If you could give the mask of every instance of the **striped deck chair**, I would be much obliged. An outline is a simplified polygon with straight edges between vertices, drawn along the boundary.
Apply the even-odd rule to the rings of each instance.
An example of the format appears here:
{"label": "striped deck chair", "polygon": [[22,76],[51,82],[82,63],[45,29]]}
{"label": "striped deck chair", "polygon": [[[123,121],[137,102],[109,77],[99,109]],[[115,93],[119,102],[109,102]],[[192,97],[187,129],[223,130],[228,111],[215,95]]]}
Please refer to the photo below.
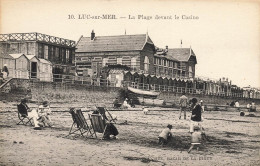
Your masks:
{"label": "striped deck chair", "polygon": [[86,120],[81,110],[79,109],[80,110],[71,109],[70,112],[72,116],[73,122],[73,123],[70,129],[69,134],[69,135],[74,134],[78,134],[78,133],[82,136],[84,137],[84,135],[86,132],[86,136],[85,137],[90,138],[94,136],[95,134],[95,133],[92,128],[92,127],[88,125]]}
{"label": "striped deck chair", "polygon": [[17,113],[18,111],[18,117],[20,121],[16,124],[19,125],[25,125],[29,124],[33,126],[32,122],[30,121],[34,118],[30,118],[26,115],[20,113],[21,111],[20,112],[21,108],[20,110],[20,105],[17,105],[17,111],[18,109]]}
{"label": "striped deck chair", "polygon": [[105,132],[107,127],[107,125],[105,121],[102,117],[102,115],[98,114],[89,114],[89,118],[94,131],[98,133],[102,133],[102,137],[101,139],[105,138],[104,137]]}
{"label": "striped deck chair", "polygon": [[98,110],[101,115],[105,117],[104,118],[108,120],[108,119],[105,114],[106,111],[108,115],[109,116],[110,116],[111,121],[116,124],[116,119],[113,119],[112,115],[110,113],[106,108],[102,107],[97,107]]}

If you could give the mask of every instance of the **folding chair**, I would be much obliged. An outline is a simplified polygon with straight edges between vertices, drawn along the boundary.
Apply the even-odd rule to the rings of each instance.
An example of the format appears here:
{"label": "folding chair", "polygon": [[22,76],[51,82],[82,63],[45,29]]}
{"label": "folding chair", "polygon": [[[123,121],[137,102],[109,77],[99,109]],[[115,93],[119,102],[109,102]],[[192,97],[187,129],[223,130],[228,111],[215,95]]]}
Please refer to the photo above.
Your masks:
{"label": "folding chair", "polygon": [[[82,136],[84,137],[85,132],[86,133],[86,137],[93,137],[94,134],[96,136],[94,131],[90,131],[94,129],[90,128],[92,127],[88,125],[86,120],[81,110],[80,109],[78,110],[72,109],[71,111],[70,109],[71,116],[72,114],[73,123],[70,129],[69,134],[69,135],[73,134],[77,134],[77,132]],[[90,134],[89,136],[87,135]]]}
{"label": "folding chair", "polygon": [[17,111],[18,109],[17,113],[18,111],[18,117],[20,121],[16,124],[19,125],[21,124],[22,125],[27,125],[28,123],[33,126],[32,122],[30,121],[34,118],[30,118],[26,115],[21,113],[21,110],[20,105],[17,105]]}
{"label": "folding chair", "polygon": [[[102,133],[102,137],[101,139],[105,138],[104,137],[105,131],[106,131],[107,125],[105,121],[102,117],[102,115],[98,114],[89,114],[89,118],[94,131],[100,133]],[[97,136],[96,137],[97,139]]]}
{"label": "folding chair", "polygon": [[108,119],[105,114],[106,111],[110,117],[110,118],[114,124],[115,123],[116,123],[115,119],[113,119],[112,115],[110,113],[106,108],[102,107],[97,107],[97,108],[100,113],[100,114],[104,116],[104,118],[108,120]]}

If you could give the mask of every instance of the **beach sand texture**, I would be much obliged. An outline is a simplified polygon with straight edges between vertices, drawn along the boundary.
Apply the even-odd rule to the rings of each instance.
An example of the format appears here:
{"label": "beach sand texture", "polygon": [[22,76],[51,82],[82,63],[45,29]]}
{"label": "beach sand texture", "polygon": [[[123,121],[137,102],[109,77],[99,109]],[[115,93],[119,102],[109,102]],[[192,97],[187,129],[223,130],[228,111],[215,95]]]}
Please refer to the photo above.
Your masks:
{"label": "beach sand texture", "polygon": [[[187,151],[190,145],[189,120],[178,120],[179,112],[175,111],[151,111],[145,116],[142,111],[113,111],[112,113],[117,116],[118,120],[116,126],[119,131],[119,139],[107,141],[98,139],[86,139],[81,137],[67,136],[72,122],[72,118],[68,112],[53,112],[52,119],[55,124],[55,128],[45,128],[42,130],[34,130],[32,126],[16,125],[18,121],[17,115],[15,107],[10,106],[9,111],[1,109],[0,116],[0,165],[48,165],[52,166],[61,165],[159,165],[251,165],[260,165],[259,153],[260,141],[260,116],[259,112],[255,113],[256,117],[243,117],[239,116],[239,112],[227,112],[213,111],[203,113],[204,120],[203,125],[206,131],[207,139],[206,143],[198,151],[194,149],[189,155]],[[162,130],[168,123],[173,125],[172,131],[174,136],[173,140],[166,146],[161,146],[157,144],[157,137]],[[86,119],[88,119],[87,112],[83,112]],[[188,119],[191,113],[188,112]],[[127,124],[123,123],[127,120]],[[99,139],[101,134],[98,134]]]}

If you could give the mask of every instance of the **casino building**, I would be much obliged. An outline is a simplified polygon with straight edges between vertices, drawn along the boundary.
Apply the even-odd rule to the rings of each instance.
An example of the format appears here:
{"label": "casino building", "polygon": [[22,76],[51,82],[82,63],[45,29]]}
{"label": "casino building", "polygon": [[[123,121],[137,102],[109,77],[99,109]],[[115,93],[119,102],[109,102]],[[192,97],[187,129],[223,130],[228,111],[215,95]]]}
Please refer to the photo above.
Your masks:
{"label": "casino building", "polygon": [[[79,76],[90,77],[94,76],[99,77],[99,73],[102,73],[102,68],[107,67],[111,67],[113,68],[108,75],[110,82],[116,82],[127,81],[140,83],[144,83],[143,79],[139,79],[143,76],[157,77],[155,79],[163,78],[172,79],[194,79],[195,75],[195,66],[197,63],[196,56],[191,48],[182,48],[172,49],[167,47],[164,49],[157,48],[151,39],[148,34],[129,35],[107,36],[96,36],[93,30],[90,37],[85,37],[81,36],[76,46],[76,70]],[[128,67],[121,70],[120,66]],[[128,76],[130,72],[132,76]],[[117,86],[121,86],[120,82]]]}

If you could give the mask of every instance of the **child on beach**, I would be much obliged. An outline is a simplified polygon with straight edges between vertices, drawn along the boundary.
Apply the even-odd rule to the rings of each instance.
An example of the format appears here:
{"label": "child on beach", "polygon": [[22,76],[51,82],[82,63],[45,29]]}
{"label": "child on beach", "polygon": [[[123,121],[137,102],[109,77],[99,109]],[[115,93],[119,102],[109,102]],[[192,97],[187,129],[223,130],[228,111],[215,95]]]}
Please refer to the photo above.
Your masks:
{"label": "child on beach", "polygon": [[202,138],[202,134],[199,127],[197,126],[195,126],[194,129],[194,131],[191,135],[191,146],[188,151],[189,154],[190,152],[194,147],[195,146],[197,146],[197,150],[199,150],[199,146],[201,143]]}
{"label": "child on beach", "polygon": [[158,138],[159,139],[159,143],[160,145],[164,145],[167,144],[172,137],[171,128],[172,130],[172,124],[171,126],[170,124],[166,126],[168,127],[164,129],[160,134]]}

